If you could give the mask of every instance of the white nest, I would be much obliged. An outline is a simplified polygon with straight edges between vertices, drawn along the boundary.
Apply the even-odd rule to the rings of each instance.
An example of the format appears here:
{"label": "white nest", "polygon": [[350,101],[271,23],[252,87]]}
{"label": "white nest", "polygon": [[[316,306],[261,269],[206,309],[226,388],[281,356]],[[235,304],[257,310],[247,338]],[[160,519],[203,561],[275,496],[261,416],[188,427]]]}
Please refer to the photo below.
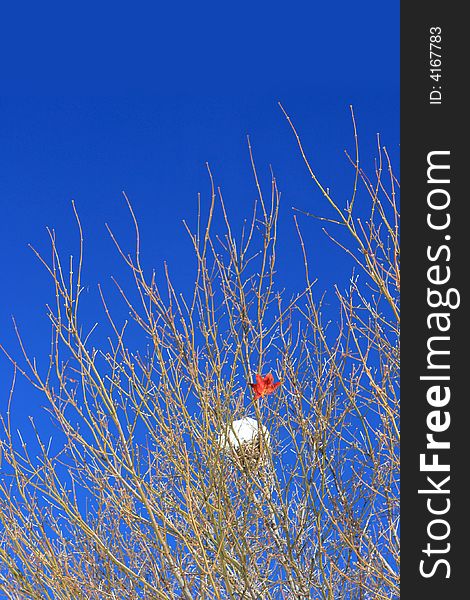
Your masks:
{"label": "white nest", "polygon": [[253,459],[256,455],[260,456],[269,444],[270,435],[267,429],[264,425],[259,426],[258,422],[254,419],[249,417],[233,421],[228,427],[226,432],[220,434],[218,438],[219,445],[224,452],[228,454],[243,454],[254,455]]}

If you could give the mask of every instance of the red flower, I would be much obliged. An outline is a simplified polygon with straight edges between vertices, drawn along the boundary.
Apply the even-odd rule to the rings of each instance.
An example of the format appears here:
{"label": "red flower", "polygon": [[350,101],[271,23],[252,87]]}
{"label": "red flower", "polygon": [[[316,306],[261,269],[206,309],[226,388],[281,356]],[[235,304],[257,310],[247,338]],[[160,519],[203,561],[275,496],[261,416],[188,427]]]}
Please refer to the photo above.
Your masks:
{"label": "red flower", "polygon": [[256,376],[256,383],[251,383],[249,384],[252,388],[255,394],[255,400],[266,395],[274,392],[277,387],[281,385],[281,382],[274,383],[274,376],[270,373],[264,377],[258,374]]}

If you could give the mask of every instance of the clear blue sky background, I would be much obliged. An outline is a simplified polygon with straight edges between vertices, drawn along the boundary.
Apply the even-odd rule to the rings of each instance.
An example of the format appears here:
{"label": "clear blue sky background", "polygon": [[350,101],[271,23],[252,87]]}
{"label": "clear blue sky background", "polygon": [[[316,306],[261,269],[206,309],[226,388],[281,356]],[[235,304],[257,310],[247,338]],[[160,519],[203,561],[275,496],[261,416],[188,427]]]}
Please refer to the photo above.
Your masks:
{"label": "clear blue sky background", "polygon": [[[365,2],[201,3],[116,3],[40,4],[16,2],[12,12],[3,10],[0,41],[2,55],[0,105],[0,342],[14,349],[10,315],[15,315],[32,355],[48,353],[49,331],[44,305],[52,299],[50,281],[26,245],[47,251],[46,225],[55,228],[65,256],[76,251],[76,234],[70,200],[75,199],[85,231],[86,257],[85,281],[97,307],[96,285],[101,281],[111,293],[110,275],[123,272],[104,225],[107,221],[131,250],[132,227],[120,190],[128,193],[142,227],[144,265],[160,269],[166,258],[180,290],[188,289],[193,280],[191,245],[182,225],[182,219],[195,224],[198,191],[208,201],[209,184],[204,162],[209,162],[235,225],[250,213],[255,195],[245,137],[250,134],[261,179],[269,187],[271,164],[282,192],[279,272],[289,290],[301,286],[302,264],[292,219],[292,206],[322,213],[323,199],[314,188],[297,151],[295,141],[276,102],[280,99],[297,125],[318,176],[340,201],[349,197],[353,176],[342,151],[354,149],[349,104],[355,107],[364,167],[373,167],[378,131],[397,164],[399,143],[399,2]],[[320,292],[335,283],[345,286],[350,268],[343,255],[322,236],[318,222],[304,218],[301,222]],[[18,418],[34,413],[39,399],[20,383],[16,406]],[[12,370],[0,357],[0,409],[4,410]],[[116,300],[115,311],[124,310]]]}

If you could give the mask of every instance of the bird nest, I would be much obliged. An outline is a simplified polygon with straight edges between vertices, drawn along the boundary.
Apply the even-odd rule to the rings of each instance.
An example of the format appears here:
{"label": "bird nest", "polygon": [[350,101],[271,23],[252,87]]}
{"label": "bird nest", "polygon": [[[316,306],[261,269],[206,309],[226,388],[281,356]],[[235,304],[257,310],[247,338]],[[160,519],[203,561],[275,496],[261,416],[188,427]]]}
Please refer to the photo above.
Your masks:
{"label": "bird nest", "polygon": [[268,455],[266,447],[262,440],[262,436],[258,435],[254,440],[240,445],[234,452],[233,455],[234,462],[241,469],[246,468],[252,470],[264,465],[267,464]]}
{"label": "bird nest", "polygon": [[260,427],[257,421],[248,417],[234,421],[227,427],[227,431],[219,435],[219,445],[226,455],[230,457],[236,466],[241,469],[247,469],[251,471],[261,466],[266,466],[269,455],[270,437],[267,428],[262,425]]}

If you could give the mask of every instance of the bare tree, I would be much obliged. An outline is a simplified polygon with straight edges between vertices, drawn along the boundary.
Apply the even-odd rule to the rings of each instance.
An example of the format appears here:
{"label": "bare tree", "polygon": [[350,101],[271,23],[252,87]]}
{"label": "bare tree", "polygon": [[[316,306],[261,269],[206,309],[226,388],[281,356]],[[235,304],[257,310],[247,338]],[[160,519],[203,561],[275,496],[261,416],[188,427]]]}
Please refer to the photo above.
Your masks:
{"label": "bare tree", "polygon": [[[265,599],[272,598],[365,599],[398,598],[399,556],[398,519],[399,220],[397,202],[398,185],[387,152],[378,143],[378,161],[371,180],[361,169],[354,119],[356,154],[348,159],[356,175],[350,201],[342,208],[320,183],[303,150],[301,141],[287,114],[308,171],[335,216],[318,216],[351,259],[354,269],[347,291],[332,290],[337,306],[337,320],[324,322],[322,300],[317,299],[299,223],[295,221],[304,258],[305,286],[295,297],[287,297],[276,278],[276,251],[279,192],[275,177],[265,198],[249,147],[258,199],[251,218],[236,237],[221,194],[213,182],[207,223],[199,216],[194,232],[187,226],[197,260],[194,292],[187,298],[177,293],[166,270],[165,285],[158,285],[155,272],[147,276],[141,261],[139,225],[128,203],[135,226],[135,251],[128,255],[110,230],[110,234],[135,283],[133,291],[115,284],[131,315],[129,322],[116,323],[101,287],[99,293],[110,332],[108,347],[94,347],[94,327],[86,330],[81,318],[83,234],[76,211],[80,243],[77,261],[62,264],[54,231],[50,231],[51,259],[38,255],[51,277],[57,302],[47,310],[53,331],[49,366],[44,373],[29,356],[18,333],[22,357],[11,357],[15,375],[22,374],[40,391],[64,442],[58,452],[52,452],[31,419],[39,450],[33,453],[11,426],[12,395],[2,417],[0,504],[0,587],[2,597],[13,599]],[[283,384],[270,395],[254,396],[247,383],[271,371]],[[129,327],[143,333],[142,351],[129,350],[127,339]],[[213,233],[213,214],[220,209],[226,230]]]}

